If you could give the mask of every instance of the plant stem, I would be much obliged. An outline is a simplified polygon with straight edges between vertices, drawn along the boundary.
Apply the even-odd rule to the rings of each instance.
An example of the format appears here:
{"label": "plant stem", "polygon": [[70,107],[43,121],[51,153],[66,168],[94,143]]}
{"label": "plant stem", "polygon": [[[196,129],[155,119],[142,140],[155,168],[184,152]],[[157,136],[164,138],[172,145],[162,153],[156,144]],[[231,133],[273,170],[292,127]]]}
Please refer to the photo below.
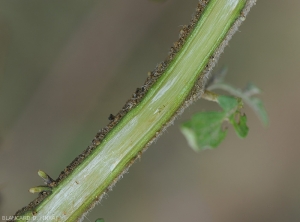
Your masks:
{"label": "plant stem", "polygon": [[218,94],[215,93],[207,90],[205,90],[204,93],[203,93],[201,98],[202,98],[206,100],[214,102],[218,102]]}
{"label": "plant stem", "polygon": [[[109,128],[105,128],[107,132],[104,138],[98,138],[100,134],[95,138],[93,149],[87,150],[65,169],[66,176],[62,175],[57,181],[57,185],[52,187],[52,194],[41,194],[43,197],[17,213],[18,216],[29,216],[32,222],[34,214],[38,219],[42,216],[51,218],[55,221],[75,221],[80,219],[85,212],[93,207],[116,182],[134,161],[162,132],[183,110],[186,106],[201,96],[209,73],[226,44],[245,17],[251,6],[255,4],[255,0],[210,0],[206,6],[206,1],[199,1],[198,12],[204,9],[202,16],[196,15],[197,20],[193,20],[191,25],[187,27],[187,32],[182,31],[181,35],[187,35],[174,45],[175,53],[171,53],[168,61],[160,65],[150,76],[143,87],[137,91],[145,91],[135,104],[132,99],[127,103],[128,109],[122,109]],[[138,92],[133,97],[138,97]]]}

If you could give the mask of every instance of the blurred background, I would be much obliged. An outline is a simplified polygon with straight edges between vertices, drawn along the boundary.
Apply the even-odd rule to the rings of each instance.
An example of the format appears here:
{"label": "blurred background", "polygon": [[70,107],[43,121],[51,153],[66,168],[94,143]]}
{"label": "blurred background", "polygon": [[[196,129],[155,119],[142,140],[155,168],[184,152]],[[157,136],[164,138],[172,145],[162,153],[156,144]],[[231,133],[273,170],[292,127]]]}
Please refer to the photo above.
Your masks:
{"label": "blurred background", "polygon": [[[142,85],[149,71],[165,58],[170,47],[178,37],[180,26],[188,23],[198,0],[168,0],[164,2],[145,0],[84,0],[47,1],[33,0],[2,0],[0,4],[0,215],[9,216],[27,204],[38,195],[28,193],[29,188],[43,183],[36,173],[40,168],[56,179],[62,169],[86,148],[98,130],[106,125],[110,113],[116,114],[137,87]],[[300,23],[299,11],[300,1],[259,0],[226,49],[214,71],[225,65],[230,69],[225,81],[242,89],[248,82],[253,82],[264,91],[261,97],[269,114],[270,124],[265,129],[251,109],[245,108],[249,121],[250,132],[246,139],[239,139],[231,127],[227,138],[218,149],[196,153],[190,148],[179,130],[179,125],[197,111],[216,109],[217,105],[202,101],[193,104],[142,157],[141,161],[137,161],[103,201],[87,217],[84,221],[92,221],[102,216],[106,222],[129,221],[133,222],[172,221],[229,222],[300,221],[300,151],[299,147],[300,107],[299,93]]]}

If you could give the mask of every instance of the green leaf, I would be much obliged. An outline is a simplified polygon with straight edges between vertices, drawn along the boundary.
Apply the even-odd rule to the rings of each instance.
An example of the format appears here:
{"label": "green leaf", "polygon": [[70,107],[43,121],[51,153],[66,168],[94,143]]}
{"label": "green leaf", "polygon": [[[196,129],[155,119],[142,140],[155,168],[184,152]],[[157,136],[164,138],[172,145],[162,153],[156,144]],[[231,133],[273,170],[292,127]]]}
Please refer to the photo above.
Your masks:
{"label": "green leaf", "polygon": [[246,123],[247,123],[247,118],[245,114],[241,114],[240,110],[243,106],[243,103],[241,99],[228,96],[219,96],[218,99],[219,105],[221,106],[228,117],[229,122],[232,124],[238,136],[242,137],[240,138],[244,138],[247,136],[249,129]]}
{"label": "green leaf", "polygon": [[239,137],[244,138],[247,136],[249,129],[247,125],[247,118],[245,114],[242,115],[239,110],[236,113],[229,118],[230,122],[233,126],[236,132]]}
{"label": "green leaf", "polygon": [[229,121],[233,125],[236,132],[242,138],[246,136],[248,132],[248,128],[246,124],[247,119],[245,115],[241,115],[240,110],[242,106],[242,101],[238,98],[227,96],[218,96],[217,101],[224,111],[216,112],[218,111],[204,112],[198,113],[192,116],[191,120],[188,121],[182,124],[181,129],[189,144],[194,150],[198,151],[215,148],[226,138],[227,132],[222,126],[224,121]]}
{"label": "green leaf", "polygon": [[227,96],[220,95],[217,100],[218,100],[219,105],[222,107],[225,112],[235,111],[239,106],[242,106],[241,101],[240,99],[229,96]]}
{"label": "green leaf", "polygon": [[224,120],[225,116],[223,112],[218,112],[215,111],[211,112],[203,112],[195,114],[190,121],[185,122],[181,127],[182,132],[185,136],[189,144],[194,150],[198,151],[207,149],[216,148],[222,141],[226,136],[227,132],[222,129],[222,124]]}

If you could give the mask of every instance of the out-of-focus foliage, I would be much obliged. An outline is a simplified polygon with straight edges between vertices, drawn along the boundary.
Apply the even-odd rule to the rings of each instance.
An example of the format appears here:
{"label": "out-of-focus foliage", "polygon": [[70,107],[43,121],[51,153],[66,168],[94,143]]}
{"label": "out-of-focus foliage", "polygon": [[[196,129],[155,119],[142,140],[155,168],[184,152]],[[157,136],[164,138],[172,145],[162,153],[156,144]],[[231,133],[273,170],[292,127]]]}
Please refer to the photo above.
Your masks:
{"label": "out-of-focus foliage", "polygon": [[216,148],[224,139],[226,136],[227,131],[223,127],[223,122],[226,121],[230,122],[233,126],[237,134],[242,138],[246,137],[248,132],[248,128],[246,123],[247,119],[245,115],[241,114],[242,102],[240,99],[228,96],[218,96],[217,101],[224,111],[213,111],[201,112],[196,114],[192,116],[191,120],[188,121],[182,124],[181,130],[187,139],[189,144],[194,150],[198,151],[206,149]]}

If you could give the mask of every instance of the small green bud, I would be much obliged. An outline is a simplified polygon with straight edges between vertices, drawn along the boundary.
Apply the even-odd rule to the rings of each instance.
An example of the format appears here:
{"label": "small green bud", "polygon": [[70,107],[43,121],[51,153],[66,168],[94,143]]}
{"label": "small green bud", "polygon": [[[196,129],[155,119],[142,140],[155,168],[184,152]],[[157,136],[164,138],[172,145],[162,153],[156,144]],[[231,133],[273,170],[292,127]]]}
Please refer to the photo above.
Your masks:
{"label": "small green bud", "polygon": [[39,170],[38,173],[39,176],[43,179],[45,184],[49,185],[53,182],[55,181],[47,174],[43,171],[41,170]]}
{"label": "small green bud", "polygon": [[52,188],[47,186],[38,186],[36,187],[30,188],[29,191],[31,193],[36,193],[45,192],[52,191]]}

